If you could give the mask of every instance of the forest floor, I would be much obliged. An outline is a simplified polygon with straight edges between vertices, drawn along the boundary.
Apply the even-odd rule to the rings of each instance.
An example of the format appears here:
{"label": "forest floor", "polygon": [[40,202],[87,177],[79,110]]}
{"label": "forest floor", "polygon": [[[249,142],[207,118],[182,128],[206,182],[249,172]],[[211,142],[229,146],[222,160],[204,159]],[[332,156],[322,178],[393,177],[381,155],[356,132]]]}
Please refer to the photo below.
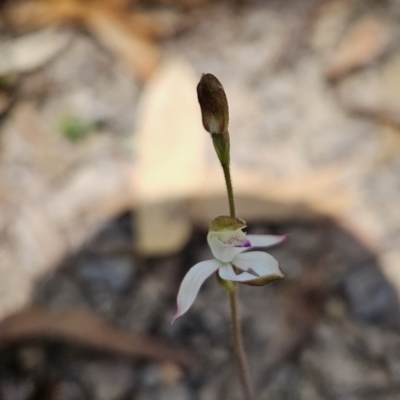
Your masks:
{"label": "forest floor", "polygon": [[[288,242],[270,251],[278,260],[286,279],[263,287],[239,286],[244,338],[257,399],[292,400],[394,400],[400,398],[400,279],[397,271],[400,266],[400,3],[395,0],[383,2],[336,0],[217,2],[182,2],[154,3],[128,15],[141,34],[135,37],[122,14],[104,0],[101,7],[64,0],[28,1],[30,20],[18,7],[5,10],[0,22],[0,54],[14,54],[0,59],[0,263],[0,317],[5,319],[0,325],[0,400],[131,400],[240,400],[241,395],[231,349],[228,298],[215,279],[206,281],[190,311],[171,326],[179,284],[189,267],[212,256],[207,246],[205,224],[194,222],[182,246],[166,256],[136,252],[140,214],[126,199],[119,161],[135,164],[140,157],[135,133],[143,110],[138,106],[152,75],[167,60],[179,58],[197,74],[212,72],[223,82],[229,99],[233,168],[265,175],[284,184],[278,198],[291,201],[294,192],[317,210],[328,210],[328,202],[350,192],[353,202],[326,214],[314,211],[305,219],[303,208],[283,209],[271,218],[255,213],[250,219],[248,233],[291,234]],[[314,197],[314,182],[334,178],[324,197]],[[206,164],[216,165],[208,142]],[[58,21],[58,28],[49,27],[48,20]]]}

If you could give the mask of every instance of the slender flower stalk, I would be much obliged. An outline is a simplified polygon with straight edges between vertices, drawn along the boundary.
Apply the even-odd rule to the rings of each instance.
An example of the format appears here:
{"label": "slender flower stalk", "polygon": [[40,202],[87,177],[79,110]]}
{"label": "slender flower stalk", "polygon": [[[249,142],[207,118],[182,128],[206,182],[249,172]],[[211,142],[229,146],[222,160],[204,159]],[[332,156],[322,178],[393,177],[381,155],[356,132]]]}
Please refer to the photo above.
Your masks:
{"label": "slender flower stalk", "polygon": [[[242,388],[243,394],[245,400],[253,400],[253,395],[248,366],[248,362],[244,347],[242,333],[240,318],[240,312],[238,308],[238,287],[237,283],[234,283],[232,288],[228,291],[229,297],[231,316],[231,325],[233,345],[234,349],[239,376]],[[232,181],[229,164],[224,164],[221,162],[222,167],[226,184],[230,215],[232,218],[236,218],[235,206]]]}
{"label": "slender flower stalk", "polygon": [[233,340],[235,354],[239,371],[239,375],[242,388],[243,394],[245,400],[252,400],[253,398],[252,386],[251,386],[248,368],[248,363],[246,355],[244,348],[238,306],[238,294],[237,285],[236,283],[233,291],[229,292],[229,296],[231,313],[231,325]]}
{"label": "slender flower stalk", "polygon": [[230,214],[231,217],[236,217],[235,206],[233,191],[232,181],[230,171],[230,166],[221,164],[223,171],[226,184],[228,198]]}

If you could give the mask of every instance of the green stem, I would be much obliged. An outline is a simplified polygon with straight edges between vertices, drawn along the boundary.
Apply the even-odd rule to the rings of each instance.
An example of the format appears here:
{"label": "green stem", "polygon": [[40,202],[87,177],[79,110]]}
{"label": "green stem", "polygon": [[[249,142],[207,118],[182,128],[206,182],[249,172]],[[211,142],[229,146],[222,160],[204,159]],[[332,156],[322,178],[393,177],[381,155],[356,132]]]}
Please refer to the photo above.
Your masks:
{"label": "green stem", "polygon": [[[235,282],[235,288],[229,292],[231,315],[231,322],[233,343],[239,375],[242,388],[243,394],[245,400],[253,400],[253,398],[250,381],[248,370],[248,363],[244,349],[240,321],[238,306],[238,286]],[[229,204],[230,214],[231,217],[236,217],[232,181],[230,171],[229,163],[221,164],[224,174],[227,190]]]}
{"label": "green stem", "polygon": [[250,381],[247,364],[248,366],[246,355],[244,350],[242,334],[241,330],[239,313],[238,306],[238,295],[237,284],[234,290],[229,293],[230,304],[231,314],[231,320],[232,332],[234,348],[239,374],[241,384],[244,398],[246,400],[252,400],[253,398]]}
{"label": "green stem", "polygon": [[223,171],[225,179],[227,190],[229,204],[230,214],[231,217],[236,217],[235,208],[234,197],[233,192],[232,181],[231,177],[229,164],[221,164],[222,166]]}

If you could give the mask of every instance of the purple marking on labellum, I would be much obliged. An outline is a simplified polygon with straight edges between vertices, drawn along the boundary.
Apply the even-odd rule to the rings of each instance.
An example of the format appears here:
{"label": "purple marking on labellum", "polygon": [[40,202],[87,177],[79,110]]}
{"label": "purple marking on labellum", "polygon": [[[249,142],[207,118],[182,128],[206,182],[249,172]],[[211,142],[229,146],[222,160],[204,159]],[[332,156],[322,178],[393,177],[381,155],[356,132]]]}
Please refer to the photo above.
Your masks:
{"label": "purple marking on labellum", "polygon": [[249,242],[251,241],[245,240],[247,241],[242,244],[234,246],[235,247],[247,247],[245,248],[249,247],[252,247],[251,243]]}

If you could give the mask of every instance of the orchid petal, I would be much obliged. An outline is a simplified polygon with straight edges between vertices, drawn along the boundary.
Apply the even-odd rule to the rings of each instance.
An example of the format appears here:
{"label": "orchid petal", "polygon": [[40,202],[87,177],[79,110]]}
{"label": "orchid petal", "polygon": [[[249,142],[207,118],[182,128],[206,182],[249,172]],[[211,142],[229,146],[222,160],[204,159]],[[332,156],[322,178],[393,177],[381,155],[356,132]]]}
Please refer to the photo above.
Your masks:
{"label": "orchid petal", "polygon": [[267,253],[258,251],[254,251],[237,255],[233,260],[233,264],[238,268],[248,272],[253,275],[253,279],[261,277],[265,277],[270,275],[284,277],[280,270],[279,265],[276,259]]}
{"label": "orchid petal", "polygon": [[239,274],[236,274],[231,264],[227,263],[222,265],[219,269],[219,276],[223,279],[229,281],[236,281],[241,282],[250,281],[258,278],[258,276],[251,274],[247,272],[243,272]]}
{"label": "orchid petal", "polygon": [[244,251],[249,249],[249,246],[245,245],[246,246],[234,246],[222,243],[221,241],[216,238],[208,238],[208,243],[213,254],[216,259],[224,263],[232,261],[234,257]]}
{"label": "orchid petal", "polygon": [[189,309],[193,303],[201,286],[205,280],[221,266],[221,263],[217,260],[207,260],[209,261],[204,261],[197,264],[192,267],[185,276],[181,284],[178,295],[177,300],[177,312],[173,318],[172,323]]}
{"label": "orchid petal", "polygon": [[256,235],[248,234],[247,238],[251,244],[251,247],[269,247],[281,243],[286,240],[288,235],[279,235],[281,236],[273,235]]}

